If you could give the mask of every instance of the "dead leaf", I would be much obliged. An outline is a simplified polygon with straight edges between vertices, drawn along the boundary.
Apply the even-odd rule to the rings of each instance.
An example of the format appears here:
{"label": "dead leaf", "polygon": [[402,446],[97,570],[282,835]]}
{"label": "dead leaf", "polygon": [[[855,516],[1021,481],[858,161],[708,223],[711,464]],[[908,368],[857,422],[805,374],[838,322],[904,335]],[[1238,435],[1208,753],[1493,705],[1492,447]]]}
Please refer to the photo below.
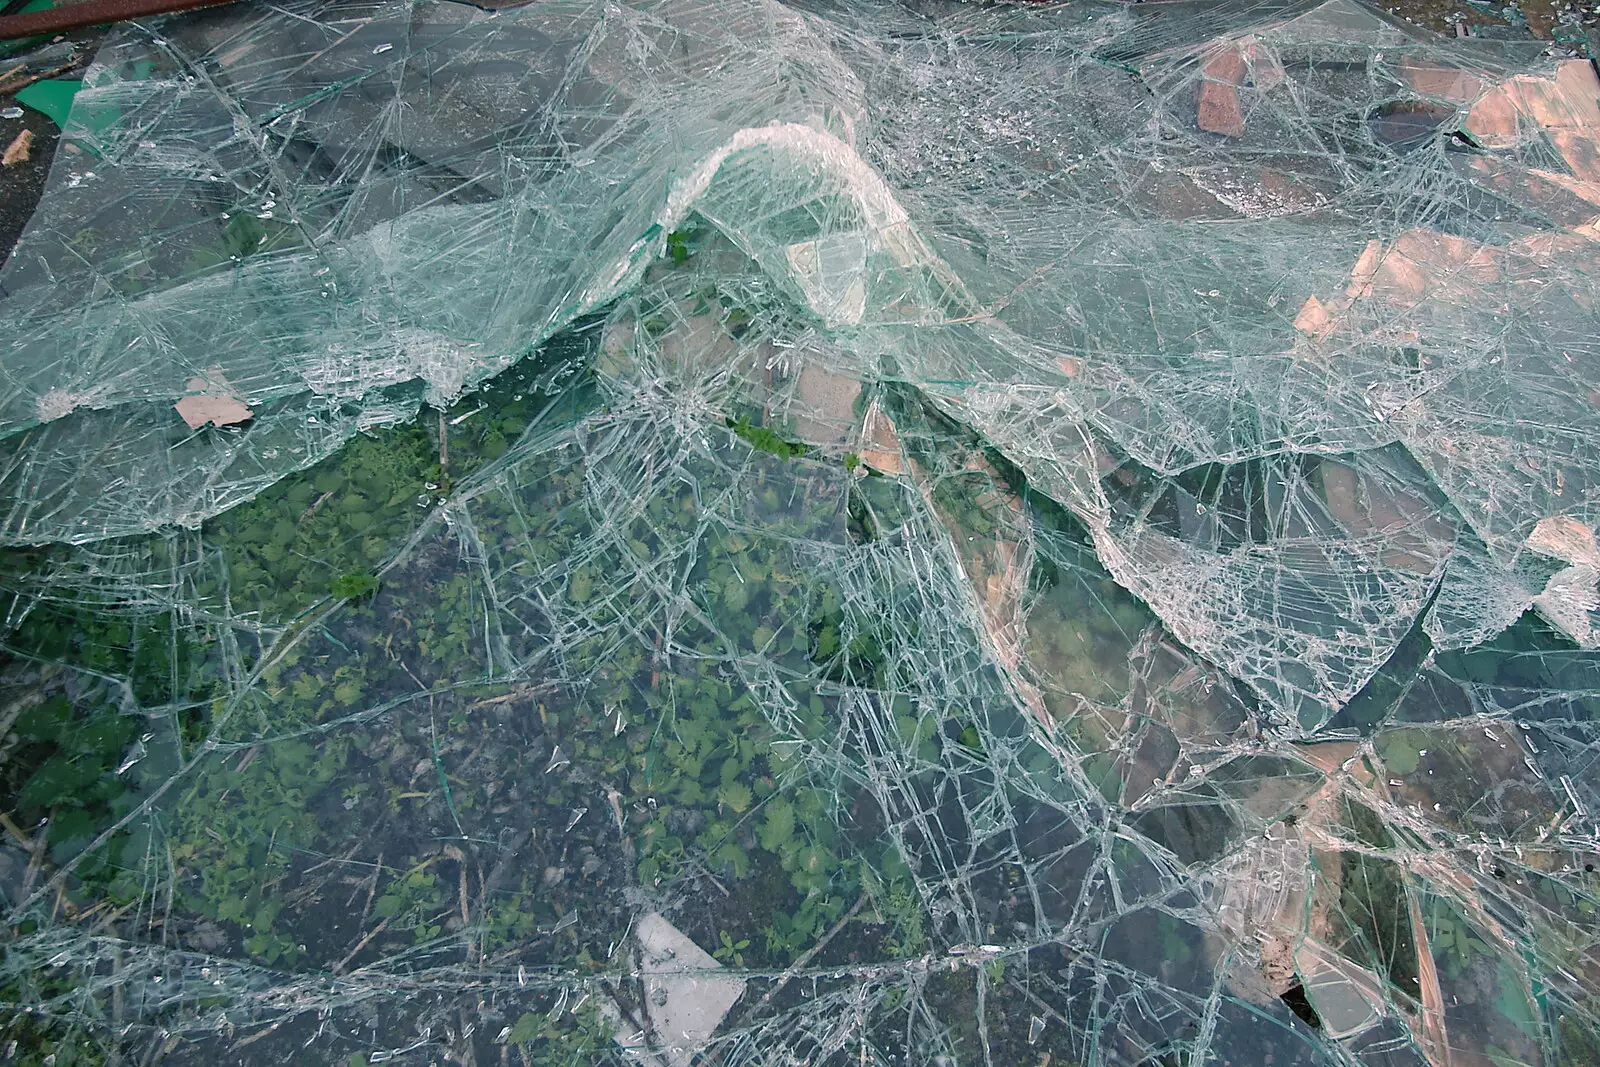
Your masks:
{"label": "dead leaf", "polygon": [[5,151],[3,157],[0,161],[7,168],[29,160],[34,135],[31,130],[24,129],[17,134]]}

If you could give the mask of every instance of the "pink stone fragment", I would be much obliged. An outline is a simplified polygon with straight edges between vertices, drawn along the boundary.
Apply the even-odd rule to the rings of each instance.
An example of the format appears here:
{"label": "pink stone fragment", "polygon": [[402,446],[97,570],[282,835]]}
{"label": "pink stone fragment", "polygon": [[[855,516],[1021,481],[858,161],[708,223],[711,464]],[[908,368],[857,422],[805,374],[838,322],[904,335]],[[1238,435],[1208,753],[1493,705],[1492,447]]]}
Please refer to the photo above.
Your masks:
{"label": "pink stone fragment", "polygon": [[178,400],[175,407],[190,429],[197,429],[209,423],[219,426],[233,425],[247,421],[253,416],[253,410],[238,397],[219,368],[214,367],[205,372],[205,376],[191,378],[186,384],[188,394]]}
{"label": "pink stone fragment", "polygon": [[180,399],[174,407],[191,429],[198,429],[209,422],[218,426],[225,426],[248,421],[253,415],[252,409],[233,397],[204,394],[186,396]]}

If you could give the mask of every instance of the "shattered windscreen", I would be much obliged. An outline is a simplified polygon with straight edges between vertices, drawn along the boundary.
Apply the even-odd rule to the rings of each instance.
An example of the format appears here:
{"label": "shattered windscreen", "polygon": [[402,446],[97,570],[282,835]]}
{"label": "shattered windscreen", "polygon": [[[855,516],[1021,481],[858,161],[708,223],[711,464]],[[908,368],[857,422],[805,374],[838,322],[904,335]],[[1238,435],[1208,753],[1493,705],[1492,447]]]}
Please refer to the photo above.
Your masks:
{"label": "shattered windscreen", "polygon": [[288,1],[118,28],[83,77],[42,204],[0,276],[0,779],[3,1060],[23,1064],[1179,1067],[1552,1067],[1600,1063],[1600,766],[1600,317],[1600,88],[1592,64],[1510,41],[1441,38],[1354,3],[987,6],[866,0],[550,0],[497,12],[435,0]]}

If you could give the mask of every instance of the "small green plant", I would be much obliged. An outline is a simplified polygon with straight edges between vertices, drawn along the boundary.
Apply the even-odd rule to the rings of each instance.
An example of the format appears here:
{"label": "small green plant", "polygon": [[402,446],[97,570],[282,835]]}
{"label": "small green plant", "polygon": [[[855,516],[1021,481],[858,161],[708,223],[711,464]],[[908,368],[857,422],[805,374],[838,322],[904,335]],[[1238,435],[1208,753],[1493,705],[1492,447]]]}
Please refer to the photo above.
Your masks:
{"label": "small green plant", "polygon": [[742,813],[749,809],[752,800],[752,794],[750,789],[741,782],[729,782],[720,788],[718,794],[719,801],[736,813]]}
{"label": "small green plant", "polygon": [[757,450],[775,455],[781,458],[788,459],[805,455],[809,449],[802,443],[786,441],[770,428],[753,426],[747,416],[741,416],[738,420],[728,419],[726,424],[736,434]]}
{"label": "small green plant", "polygon": [[518,1019],[507,1036],[507,1042],[512,1045],[521,1045],[530,1043],[541,1035],[543,1019],[532,1013],[524,1013]]}
{"label": "small green plant", "polygon": [[689,243],[691,233],[687,231],[675,231],[667,235],[667,254],[674,264],[684,264],[692,253]]}
{"label": "small green plant", "polygon": [[1385,762],[1388,772],[1399,775],[1408,775],[1416,771],[1420,761],[1420,751],[1414,743],[1415,735],[1405,731],[1397,731],[1385,736],[1379,743],[1379,752]]}
{"label": "small green plant", "polygon": [[375,594],[379,587],[378,579],[370,573],[352,572],[337,576],[331,584],[331,590],[334,596],[341,599],[359,600],[367,598]]}
{"label": "small green plant", "polygon": [[859,455],[855,453],[847,453],[844,458],[844,466],[848,472],[853,473],[860,467],[861,463]]}
{"label": "small green plant", "polygon": [[926,936],[923,907],[915,889],[903,878],[896,878],[888,883],[887,892],[883,893],[884,914],[891,928],[884,944],[891,955],[904,958],[918,955],[926,945]]}
{"label": "small green plant", "polygon": [[565,1065],[599,1061],[601,1049],[611,1043],[611,1031],[607,1023],[587,998],[583,1009],[570,1013],[523,1013],[509,1029],[504,1039],[506,1045],[519,1048],[522,1053],[520,1060],[525,1064]]}
{"label": "small green plant", "polygon": [[432,921],[445,896],[436,875],[425,869],[425,864],[413,868],[404,875],[395,877],[375,902],[373,913],[378,919],[392,919],[396,928],[412,931],[416,942],[420,944],[439,936],[443,926]]}
{"label": "small green plant", "polygon": [[[57,695],[21,713],[14,722],[16,735],[22,742],[27,764],[34,768],[15,795],[15,806],[32,818],[50,814],[49,840],[52,846],[64,847],[91,837],[111,812],[111,807],[124,790],[127,782],[114,772],[124,751],[138,733],[138,720],[123,714],[112,705],[78,711],[65,695]],[[13,771],[11,781],[21,776]]]}
{"label": "small green plant", "polygon": [[242,941],[244,949],[252,955],[260,958],[270,965],[281,963],[292,965],[305,955],[304,946],[298,945],[290,938],[281,934],[259,931]]}
{"label": "small green plant", "polygon": [[757,839],[762,848],[777,853],[790,843],[796,828],[795,811],[791,803],[781,797],[773,800],[766,808],[764,818],[756,833]]}
{"label": "small green plant", "polygon": [[233,259],[241,259],[254,253],[267,243],[269,234],[267,229],[247,207],[233,210],[224,231],[224,243],[227,255]]}
{"label": "small green plant", "polygon": [[745,963],[742,951],[750,945],[751,941],[747,938],[734,941],[729,933],[725,930],[719,930],[720,946],[713,951],[714,958],[725,962],[732,961],[736,966],[743,967]]}

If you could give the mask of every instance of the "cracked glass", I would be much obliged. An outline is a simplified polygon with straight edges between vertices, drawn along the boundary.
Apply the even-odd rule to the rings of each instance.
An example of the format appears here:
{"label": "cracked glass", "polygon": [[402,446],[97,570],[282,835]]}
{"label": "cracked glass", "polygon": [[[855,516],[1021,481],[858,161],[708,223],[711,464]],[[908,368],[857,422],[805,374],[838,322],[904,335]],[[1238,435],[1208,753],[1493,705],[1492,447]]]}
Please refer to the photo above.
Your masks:
{"label": "cracked glass", "polygon": [[982,7],[950,3],[557,0],[494,12],[450,2],[292,2],[119,27],[83,77],[43,201],[0,276],[0,740],[3,1054],[17,1064],[794,1065],[1557,1067],[1598,1061],[1599,483],[1600,87],[1591,64],[1509,41],[1440,38],[1353,3]]}

